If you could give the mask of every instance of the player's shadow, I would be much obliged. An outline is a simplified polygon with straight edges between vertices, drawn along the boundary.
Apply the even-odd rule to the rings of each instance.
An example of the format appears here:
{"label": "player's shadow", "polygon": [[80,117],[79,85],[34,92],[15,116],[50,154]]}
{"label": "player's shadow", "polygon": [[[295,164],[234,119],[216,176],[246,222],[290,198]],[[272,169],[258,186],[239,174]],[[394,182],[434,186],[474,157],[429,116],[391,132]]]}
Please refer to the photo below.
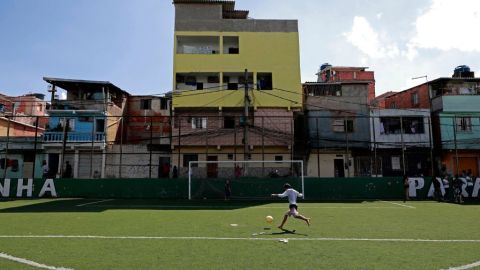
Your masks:
{"label": "player's shadow", "polygon": [[266,235],[294,235],[305,236],[309,236],[306,234],[299,233],[294,230],[283,230],[280,232],[273,232],[269,234]]}

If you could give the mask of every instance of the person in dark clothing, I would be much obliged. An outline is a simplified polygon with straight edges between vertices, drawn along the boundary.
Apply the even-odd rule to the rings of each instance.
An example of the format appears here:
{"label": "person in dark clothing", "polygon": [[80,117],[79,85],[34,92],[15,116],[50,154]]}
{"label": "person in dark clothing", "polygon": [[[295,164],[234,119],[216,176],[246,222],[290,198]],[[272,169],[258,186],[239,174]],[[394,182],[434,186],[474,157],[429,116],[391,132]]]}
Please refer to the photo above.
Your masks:
{"label": "person in dark clothing", "polygon": [[69,161],[66,161],[66,165],[65,170],[63,174],[63,178],[72,178],[72,172],[73,172],[71,164],[70,165]]}
{"label": "person in dark clothing", "polygon": [[405,203],[408,199],[409,201],[409,180],[407,176],[405,174],[403,177],[404,196],[404,201]]}
{"label": "person in dark clothing", "polygon": [[174,178],[178,178],[178,171],[177,166],[174,166],[172,172],[172,177]]}
{"label": "person in dark clothing", "polygon": [[232,189],[231,188],[231,183],[229,179],[228,178],[225,182],[224,190],[225,194],[225,200],[229,200],[230,198]]}

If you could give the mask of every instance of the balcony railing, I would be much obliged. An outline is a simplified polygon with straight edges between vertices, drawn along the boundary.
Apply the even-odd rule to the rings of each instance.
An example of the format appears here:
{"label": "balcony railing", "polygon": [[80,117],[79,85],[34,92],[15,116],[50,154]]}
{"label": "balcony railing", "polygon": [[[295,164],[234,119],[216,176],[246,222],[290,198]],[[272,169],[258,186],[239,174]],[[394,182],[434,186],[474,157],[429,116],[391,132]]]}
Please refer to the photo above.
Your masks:
{"label": "balcony railing", "polygon": [[[92,134],[93,136],[93,142],[104,142],[105,140],[105,133],[103,132],[97,132],[93,134],[92,133],[84,132],[68,132],[67,135],[67,142],[92,142]],[[43,141],[46,142],[63,142],[64,138],[64,133],[62,132],[46,132],[43,136]]]}

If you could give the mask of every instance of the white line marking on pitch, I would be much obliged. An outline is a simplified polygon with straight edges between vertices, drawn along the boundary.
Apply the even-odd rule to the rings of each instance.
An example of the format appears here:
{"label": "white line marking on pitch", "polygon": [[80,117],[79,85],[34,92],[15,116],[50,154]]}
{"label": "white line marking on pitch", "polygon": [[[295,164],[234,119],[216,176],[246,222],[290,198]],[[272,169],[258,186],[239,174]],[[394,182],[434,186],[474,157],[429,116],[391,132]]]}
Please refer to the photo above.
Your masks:
{"label": "white line marking on pitch", "polygon": [[105,199],[107,200],[102,200],[88,203],[77,205],[75,206],[79,207],[88,205],[92,205],[95,204],[109,201],[113,201],[115,199]]}
{"label": "white line marking on pitch", "polygon": [[74,269],[67,268],[50,266],[22,258],[15,257],[4,253],[0,253],[0,258],[2,258],[20,263],[32,266],[38,268],[53,270],[72,270]]}
{"label": "white line marking on pitch", "polygon": [[398,203],[387,201],[385,201],[381,200],[381,202],[388,203],[404,207],[415,209],[416,207],[404,204]]}
{"label": "white line marking on pitch", "polygon": [[260,238],[238,237],[209,237],[181,236],[118,236],[72,235],[0,235],[0,238],[55,238],[62,239],[60,238],[71,239],[121,239],[144,240],[236,240],[259,241],[278,241],[281,239],[286,239],[294,241],[359,241],[382,242],[419,242],[460,243],[480,243],[480,239],[417,239],[385,238],[303,238],[299,237],[293,238]]}
{"label": "white line marking on pitch", "polygon": [[[91,205],[91,207],[95,207],[128,208],[133,208],[137,207],[142,208],[160,208],[168,209],[172,208],[195,209],[221,209],[244,208],[248,208],[271,209],[284,209],[286,206],[280,207],[281,206],[276,207],[272,206],[273,207],[263,206],[237,206],[233,205],[229,206],[205,206],[197,205],[199,206],[179,205],[147,205],[111,205],[103,204],[101,205]],[[301,206],[302,209],[401,209],[403,208],[395,207],[353,207],[331,206],[321,206],[317,207]]]}
{"label": "white line marking on pitch", "polygon": [[448,270],[463,270],[470,269],[475,267],[480,266],[480,261],[479,261],[466,265],[455,267],[448,268]]}

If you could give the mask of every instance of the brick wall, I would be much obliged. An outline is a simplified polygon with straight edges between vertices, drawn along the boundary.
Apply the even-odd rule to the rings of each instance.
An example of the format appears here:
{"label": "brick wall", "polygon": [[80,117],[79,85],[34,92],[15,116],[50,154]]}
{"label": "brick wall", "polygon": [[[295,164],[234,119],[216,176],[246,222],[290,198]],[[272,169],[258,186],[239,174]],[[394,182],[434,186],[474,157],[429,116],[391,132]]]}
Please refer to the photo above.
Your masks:
{"label": "brick wall", "polygon": [[[415,108],[430,109],[430,103],[428,91],[428,84],[423,84],[398,93],[394,95],[390,96],[385,99],[385,104],[386,108]],[[418,104],[413,104],[412,100],[412,96],[415,92],[418,94]]]}

